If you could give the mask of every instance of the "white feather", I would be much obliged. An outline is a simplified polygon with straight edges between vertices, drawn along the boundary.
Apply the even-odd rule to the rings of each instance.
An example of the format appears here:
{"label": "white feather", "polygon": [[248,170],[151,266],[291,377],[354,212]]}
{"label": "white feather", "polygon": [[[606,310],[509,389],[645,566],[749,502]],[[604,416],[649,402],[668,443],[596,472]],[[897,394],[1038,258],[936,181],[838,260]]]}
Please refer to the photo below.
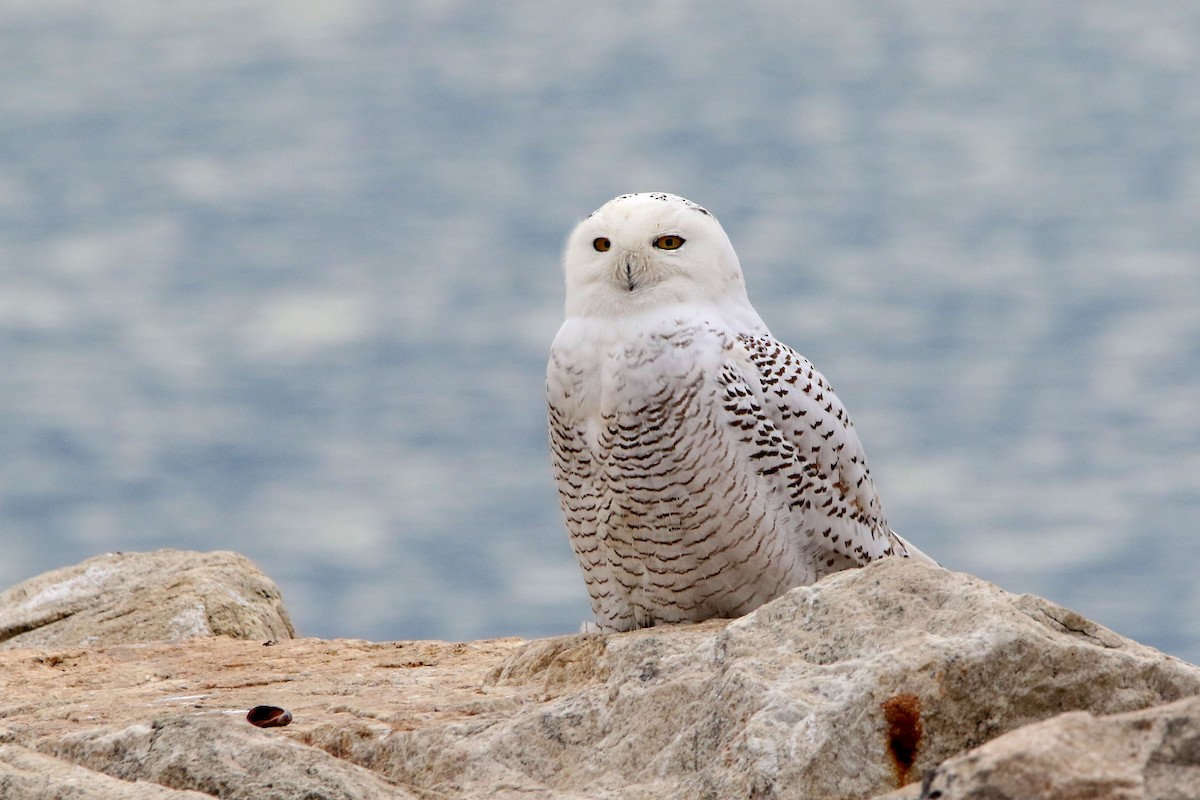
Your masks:
{"label": "white feather", "polygon": [[552,346],[547,376],[551,446],[556,479],[572,545],[583,571],[598,626],[607,631],[744,614],[791,588],[813,582],[822,575],[889,555],[908,555],[934,563],[889,530],[861,446],[847,413],[824,379],[807,360],[773,338],[748,299],[738,258],[717,219],[698,205],[670,194],[648,193],[617,197],[580,223],[569,238],[564,256],[567,317]]}

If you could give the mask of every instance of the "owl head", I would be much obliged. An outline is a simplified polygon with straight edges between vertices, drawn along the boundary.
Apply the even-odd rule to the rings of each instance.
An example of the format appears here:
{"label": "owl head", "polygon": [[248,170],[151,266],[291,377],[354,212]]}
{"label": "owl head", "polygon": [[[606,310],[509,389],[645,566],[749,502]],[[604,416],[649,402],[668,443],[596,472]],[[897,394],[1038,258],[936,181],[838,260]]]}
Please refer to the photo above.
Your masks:
{"label": "owl head", "polygon": [[568,316],[623,316],[641,313],[654,308],[682,304],[750,309],[739,261],[728,237],[714,216],[703,207],[676,195],[655,192],[622,195],[606,203],[579,224],[568,239],[564,255],[566,286],[566,310]]}

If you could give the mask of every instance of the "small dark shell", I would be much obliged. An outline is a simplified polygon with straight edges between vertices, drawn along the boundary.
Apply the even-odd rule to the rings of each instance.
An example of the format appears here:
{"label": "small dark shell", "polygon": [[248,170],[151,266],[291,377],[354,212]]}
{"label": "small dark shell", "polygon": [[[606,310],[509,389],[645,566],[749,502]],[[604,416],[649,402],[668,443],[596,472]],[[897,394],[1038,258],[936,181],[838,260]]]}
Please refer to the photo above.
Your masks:
{"label": "small dark shell", "polygon": [[247,715],[247,721],[251,724],[261,728],[287,726],[292,720],[292,714],[288,711],[278,707],[261,705],[250,709]]}

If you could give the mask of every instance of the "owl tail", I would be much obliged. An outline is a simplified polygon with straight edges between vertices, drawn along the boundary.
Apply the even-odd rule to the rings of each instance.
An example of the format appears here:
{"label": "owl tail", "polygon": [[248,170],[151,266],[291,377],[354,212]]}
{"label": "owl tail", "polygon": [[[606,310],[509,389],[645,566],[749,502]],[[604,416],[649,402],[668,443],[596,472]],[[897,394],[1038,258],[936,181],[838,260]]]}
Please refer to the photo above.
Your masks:
{"label": "owl tail", "polygon": [[941,566],[940,564],[913,545],[908,542],[893,531],[891,532],[892,537],[899,546],[899,554],[905,557],[911,558],[917,562],[927,564],[931,566]]}

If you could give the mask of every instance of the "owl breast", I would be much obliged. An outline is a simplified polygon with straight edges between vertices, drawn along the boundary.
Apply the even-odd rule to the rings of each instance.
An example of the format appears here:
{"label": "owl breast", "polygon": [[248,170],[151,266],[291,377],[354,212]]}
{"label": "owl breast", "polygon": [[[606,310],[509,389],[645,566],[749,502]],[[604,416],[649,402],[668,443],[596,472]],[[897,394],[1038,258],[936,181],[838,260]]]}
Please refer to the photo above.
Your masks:
{"label": "owl breast", "polygon": [[555,473],[573,548],[583,570],[596,619],[603,628],[622,630],[662,623],[742,615],[788,589],[815,578],[796,536],[787,536],[787,487],[745,466],[745,414],[750,405],[721,378],[740,351],[740,343],[717,320],[665,318],[639,328],[627,327],[617,336],[597,347],[597,332],[580,323],[576,331],[565,325],[552,349],[548,380],[551,440]]}

